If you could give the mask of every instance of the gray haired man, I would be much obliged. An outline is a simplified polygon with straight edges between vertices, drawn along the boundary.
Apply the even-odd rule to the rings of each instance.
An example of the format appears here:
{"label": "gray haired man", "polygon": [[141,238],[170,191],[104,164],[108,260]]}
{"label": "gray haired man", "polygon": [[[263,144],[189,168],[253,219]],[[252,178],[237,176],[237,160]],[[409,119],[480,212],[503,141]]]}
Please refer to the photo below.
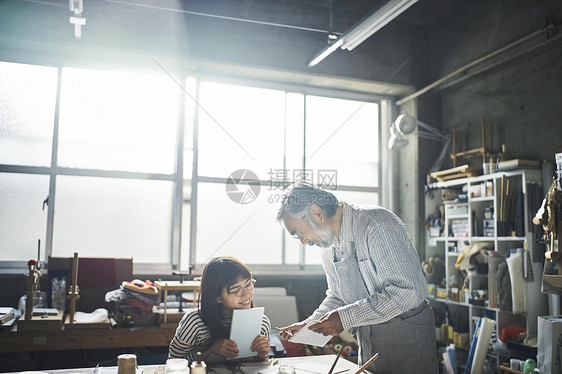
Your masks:
{"label": "gray haired man", "polygon": [[310,321],[318,320],[310,330],[327,335],[336,335],[349,328],[356,335],[359,343],[359,362],[364,363],[378,351],[380,358],[368,368],[377,374],[388,373],[438,373],[436,350],[434,314],[426,299],[427,289],[419,258],[402,221],[392,212],[377,206],[360,208],[340,201],[331,193],[307,184],[296,185],[284,198],[276,218],[291,235],[305,245],[316,245],[320,247],[323,267],[327,277],[328,287],[325,299],[312,315],[304,321],[283,328],[282,336],[286,337],[297,332]]}

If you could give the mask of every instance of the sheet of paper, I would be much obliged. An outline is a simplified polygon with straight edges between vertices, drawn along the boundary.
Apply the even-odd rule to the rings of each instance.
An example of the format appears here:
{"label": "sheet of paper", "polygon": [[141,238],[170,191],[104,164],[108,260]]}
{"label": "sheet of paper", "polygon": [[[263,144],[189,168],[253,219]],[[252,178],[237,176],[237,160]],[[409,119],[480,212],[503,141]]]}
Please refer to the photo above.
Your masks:
{"label": "sheet of paper", "polygon": [[[318,365],[313,363],[302,364],[300,363],[293,366],[296,374],[325,374],[329,372],[331,366]],[[279,371],[279,364],[274,366],[252,367],[243,367],[244,374],[277,374]],[[349,369],[336,366],[334,369],[333,374],[338,374],[350,371]]]}
{"label": "sheet of paper", "polygon": [[253,340],[260,334],[264,311],[264,307],[256,307],[258,308],[242,309],[237,309],[233,310],[232,324],[230,336],[230,339],[235,341],[238,344],[239,354],[235,359],[240,359],[240,358],[256,356],[257,352],[250,351]]}
{"label": "sheet of paper", "polygon": [[327,343],[332,337],[332,335],[325,336],[319,333],[315,333],[308,328],[319,321],[311,321],[300,330],[292,337],[288,340],[291,342],[296,343],[306,344],[320,347],[324,347]]}

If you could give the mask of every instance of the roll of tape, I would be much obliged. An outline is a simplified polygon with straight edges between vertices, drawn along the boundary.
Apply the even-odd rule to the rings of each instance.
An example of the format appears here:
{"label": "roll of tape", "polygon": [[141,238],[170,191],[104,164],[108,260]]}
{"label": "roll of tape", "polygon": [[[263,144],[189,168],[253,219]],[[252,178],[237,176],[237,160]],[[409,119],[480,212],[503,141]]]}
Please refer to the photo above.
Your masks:
{"label": "roll of tape", "polygon": [[118,356],[118,374],[135,374],[136,372],[136,368],[137,364],[136,360],[137,358],[135,354],[123,354]]}

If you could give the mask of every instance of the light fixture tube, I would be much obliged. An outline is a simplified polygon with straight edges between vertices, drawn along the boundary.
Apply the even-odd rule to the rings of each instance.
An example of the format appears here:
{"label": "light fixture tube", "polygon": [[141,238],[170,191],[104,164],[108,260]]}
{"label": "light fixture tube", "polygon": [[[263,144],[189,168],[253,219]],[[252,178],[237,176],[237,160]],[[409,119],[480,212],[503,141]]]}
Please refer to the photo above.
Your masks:
{"label": "light fixture tube", "polygon": [[326,57],[336,50],[342,45],[344,41],[340,38],[338,39],[334,42],[326,47],[319,53],[308,63],[308,67],[312,67],[316,65],[320,62]]}
{"label": "light fixture tube", "polygon": [[383,27],[419,0],[390,0],[367,16],[362,20],[341,36],[333,43],[327,46],[308,63],[308,67],[313,67],[339,48],[351,51],[374,33]]}
{"label": "light fixture tube", "polygon": [[345,33],[342,37],[345,41],[341,48],[351,51],[365,40],[390,22],[407,9],[419,0],[391,0],[373,12],[362,21],[361,21],[349,31]]}

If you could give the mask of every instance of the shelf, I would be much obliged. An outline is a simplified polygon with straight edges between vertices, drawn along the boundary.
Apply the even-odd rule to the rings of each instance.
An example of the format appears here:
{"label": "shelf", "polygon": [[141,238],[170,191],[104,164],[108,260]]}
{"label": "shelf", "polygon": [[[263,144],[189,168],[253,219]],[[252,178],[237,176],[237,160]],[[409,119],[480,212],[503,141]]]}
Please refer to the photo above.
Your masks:
{"label": "shelf", "polygon": [[465,214],[461,214],[451,215],[447,216],[447,220],[458,219],[468,219],[468,215],[467,213]]}
{"label": "shelf", "polygon": [[447,303],[454,305],[462,306],[467,307],[469,307],[471,304],[463,302],[459,302],[448,299],[447,298]]}
{"label": "shelf", "polygon": [[506,236],[504,237],[497,237],[497,240],[500,241],[506,241],[504,242],[513,241],[526,241],[526,238],[524,237]]}
{"label": "shelf", "polygon": [[478,236],[474,236],[469,239],[472,241],[494,241],[494,237]]}
{"label": "shelf", "polygon": [[482,306],[471,304],[470,305],[475,308],[476,308],[489,310],[498,312],[501,310],[497,308],[486,307],[488,306]]}
{"label": "shelf", "polygon": [[[460,300],[456,294],[449,294],[452,275],[457,275],[456,263],[463,254],[463,242],[479,245],[489,243],[505,257],[507,249],[528,245],[530,252],[534,245],[533,235],[529,230],[529,216],[535,212],[530,212],[527,200],[522,199],[523,209],[524,231],[517,236],[507,236],[512,233],[505,230],[509,224],[499,221],[497,214],[501,210],[502,196],[501,182],[507,178],[510,182],[510,196],[525,193],[529,183],[540,182],[540,171],[526,170],[503,171],[491,174],[433,183],[429,188],[459,188],[464,186],[474,194],[461,202],[443,201],[437,196],[438,203],[442,205],[445,234],[462,233],[466,230],[471,236],[447,236],[431,238],[433,245],[431,255],[440,256],[445,259],[445,285],[447,296],[451,296],[456,300]],[[503,326],[515,318],[511,312],[501,311],[494,302],[492,307],[479,300],[482,305],[471,304],[468,300],[460,302],[447,297],[443,299],[432,298],[436,305],[445,304],[455,308],[456,322],[468,330],[471,337],[475,326],[470,322],[470,318],[486,315],[494,316],[498,326]],[[518,324],[526,327],[527,331],[536,332],[537,327],[536,316],[543,312],[537,306],[542,296],[535,296],[538,282],[536,276],[534,281],[525,283],[525,288],[515,291],[527,293],[526,309],[527,313],[516,316]],[[476,274],[465,280],[469,290],[484,289],[495,279],[492,273],[493,269],[489,267],[483,274]],[[448,251],[456,248],[458,253]],[[504,203],[511,201],[505,198]],[[493,212],[488,208],[493,206]]]}
{"label": "shelf", "polygon": [[494,196],[486,196],[484,197],[478,197],[470,198],[470,202],[482,202],[486,201],[489,202],[494,200]]}
{"label": "shelf", "polygon": [[[526,172],[528,172],[528,169],[517,169],[519,170],[507,171],[502,171],[490,174],[483,175],[474,177],[460,178],[442,182],[431,183],[428,187],[434,189],[445,188],[453,186],[460,186],[465,184],[485,181],[489,181],[495,179],[501,178],[503,175],[504,177],[521,176]],[[541,169],[537,169],[539,173]]]}

